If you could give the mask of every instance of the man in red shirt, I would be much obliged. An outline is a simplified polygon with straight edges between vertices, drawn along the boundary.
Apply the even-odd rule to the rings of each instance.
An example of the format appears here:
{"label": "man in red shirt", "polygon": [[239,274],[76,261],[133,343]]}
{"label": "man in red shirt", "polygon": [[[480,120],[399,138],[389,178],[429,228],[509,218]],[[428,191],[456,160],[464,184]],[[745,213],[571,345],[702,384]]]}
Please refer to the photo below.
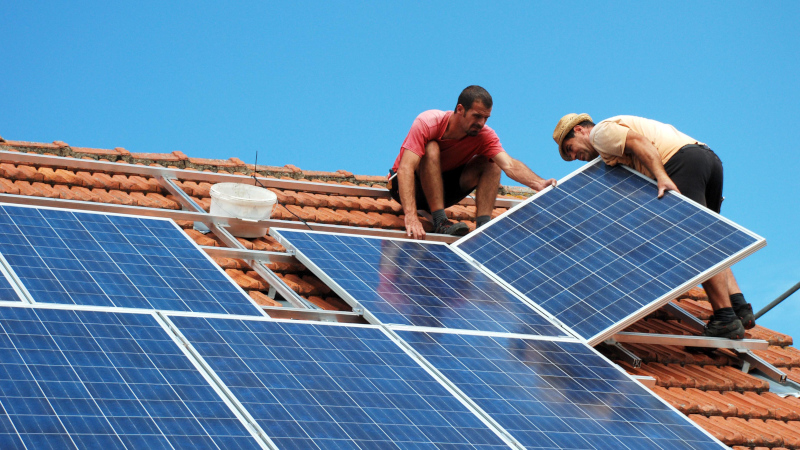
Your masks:
{"label": "man in red shirt", "polygon": [[435,234],[464,235],[469,231],[467,225],[460,222],[455,223],[447,219],[443,209],[457,203],[476,188],[476,223],[478,228],[489,221],[499,189],[501,170],[512,179],[537,191],[556,185],[556,179],[545,180],[537,175],[521,162],[509,156],[504,150],[495,132],[485,124],[491,113],[493,103],[490,94],[482,87],[473,85],[464,89],[460,95],[454,111],[429,110],[422,113],[416,118],[403,144],[390,173],[390,191],[393,198],[402,204],[405,216],[405,224],[408,236],[419,240],[426,236],[417,214],[419,208],[432,213]]}

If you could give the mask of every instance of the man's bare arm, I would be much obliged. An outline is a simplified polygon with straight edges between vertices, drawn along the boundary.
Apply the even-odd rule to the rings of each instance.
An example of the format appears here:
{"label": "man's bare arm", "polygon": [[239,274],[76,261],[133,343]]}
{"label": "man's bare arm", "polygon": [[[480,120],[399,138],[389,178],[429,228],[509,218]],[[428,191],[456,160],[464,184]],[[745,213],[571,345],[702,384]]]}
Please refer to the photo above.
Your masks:
{"label": "man's bare arm", "polygon": [[544,179],[535,173],[522,162],[513,158],[505,152],[501,152],[493,157],[494,162],[502,169],[507,176],[516,181],[537,191],[540,191],[550,186],[556,186],[557,182],[555,179]]}
{"label": "man's bare arm", "polygon": [[657,181],[658,189],[658,198],[662,198],[666,190],[671,190],[680,193],[678,188],[667,174],[664,168],[658,149],[646,137],[631,130],[628,130],[626,138],[625,148],[625,152],[634,156],[651,172]]}
{"label": "man's bare arm", "polygon": [[407,236],[416,239],[423,239],[425,236],[425,232],[417,215],[415,173],[419,166],[421,157],[413,152],[407,150],[404,151],[397,171],[396,182],[398,182],[398,190],[405,217],[405,224]]}

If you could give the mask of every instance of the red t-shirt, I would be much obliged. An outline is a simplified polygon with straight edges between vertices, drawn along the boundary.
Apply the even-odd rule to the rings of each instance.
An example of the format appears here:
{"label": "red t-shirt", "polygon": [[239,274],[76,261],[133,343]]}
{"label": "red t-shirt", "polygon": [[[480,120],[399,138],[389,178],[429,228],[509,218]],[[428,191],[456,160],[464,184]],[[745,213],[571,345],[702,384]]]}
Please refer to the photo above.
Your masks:
{"label": "red t-shirt", "polygon": [[401,148],[392,168],[393,172],[397,171],[404,151],[408,150],[422,157],[425,153],[425,146],[431,141],[438,141],[440,148],[440,160],[442,172],[464,165],[477,155],[482,155],[490,159],[504,150],[495,131],[485,125],[476,136],[466,136],[460,139],[442,139],[453,111],[428,110],[417,116]]}

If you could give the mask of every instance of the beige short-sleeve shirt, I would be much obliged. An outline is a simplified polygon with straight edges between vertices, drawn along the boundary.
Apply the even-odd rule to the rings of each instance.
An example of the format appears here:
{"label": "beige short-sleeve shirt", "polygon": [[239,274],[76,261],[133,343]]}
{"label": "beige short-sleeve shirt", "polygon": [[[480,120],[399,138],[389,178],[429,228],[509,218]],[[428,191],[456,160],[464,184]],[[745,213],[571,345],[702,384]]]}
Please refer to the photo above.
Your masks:
{"label": "beige short-sleeve shirt", "polygon": [[593,127],[590,133],[590,139],[593,146],[598,152],[605,163],[612,166],[620,163],[631,167],[649,177],[654,178],[651,172],[635,156],[624,153],[627,134],[630,129],[648,139],[658,149],[663,165],[683,146],[691,144],[701,144],[700,142],[681,132],[671,125],[662,123],[654,120],[634,116],[620,115],[601,121]]}

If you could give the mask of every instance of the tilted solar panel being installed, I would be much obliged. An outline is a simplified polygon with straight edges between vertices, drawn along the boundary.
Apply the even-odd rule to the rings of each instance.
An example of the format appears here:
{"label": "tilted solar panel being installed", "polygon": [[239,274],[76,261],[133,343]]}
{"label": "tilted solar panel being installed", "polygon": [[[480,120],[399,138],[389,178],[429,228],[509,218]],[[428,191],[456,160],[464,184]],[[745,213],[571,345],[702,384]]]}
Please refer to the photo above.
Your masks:
{"label": "tilted solar panel being installed", "polygon": [[524,446],[530,448],[573,449],[577,448],[614,449],[717,449],[726,447],[641,385],[633,380],[619,368],[584,343],[534,338],[527,339],[434,332],[398,330],[397,334]]}
{"label": "tilted solar panel being installed", "polygon": [[35,302],[136,308],[263,316],[262,310],[204,253],[170,220],[4,205],[0,205],[0,252]]}
{"label": "tilted solar panel being installed", "polygon": [[683,292],[765,245],[765,240],[682,196],[669,192],[659,201],[655,183],[623,166],[608,167],[598,158],[560,182],[557,188],[544,191],[453,245],[593,344],[597,343]]}
{"label": "tilted solar panel being installed", "polygon": [[287,247],[296,251],[296,257],[354,307],[364,307],[366,317],[371,315],[382,323],[554,336],[565,336],[565,332],[553,324],[536,310],[454,252],[446,244],[395,239],[387,239],[302,231],[271,229],[271,234]]}
{"label": "tilted solar panel being installed", "polygon": [[323,448],[398,449],[507,449],[507,445],[474,414],[377,327],[195,317],[175,315],[169,317],[183,336],[250,413],[277,447],[299,449]]}
{"label": "tilted solar panel being installed", "polygon": [[0,448],[54,448],[258,448],[262,447],[237,416],[151,314],[76,311],[25,306],[15,307],[0,307]]}

